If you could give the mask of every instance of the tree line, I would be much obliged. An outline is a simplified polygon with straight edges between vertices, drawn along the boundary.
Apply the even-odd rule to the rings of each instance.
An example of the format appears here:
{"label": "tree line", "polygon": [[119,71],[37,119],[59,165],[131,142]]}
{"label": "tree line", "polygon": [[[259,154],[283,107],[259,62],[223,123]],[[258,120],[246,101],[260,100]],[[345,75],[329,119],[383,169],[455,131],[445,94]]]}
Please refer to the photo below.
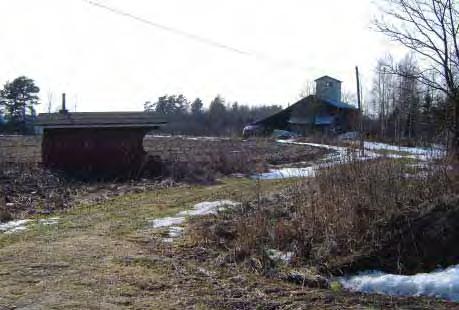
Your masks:
{"label": "tree line", "polygon": [[0,91],[0,131],[3,132],[23,134],[28,134],[33,133],[33,121],[36,115],[35,107],[39,102],[38,94],[40,90],[33,80],[24,76],[20,76],[11,82],[7,82]]}
{"label": "tree line", "polygon": [[371,136],[397,143],[404,142],[412,142],[413,144],[421,142],[439,142],[446,143],[453,138],[454,121],[451,104],[448,103],[448,97],[442,92],[428,84],[424,84],[416,78],[421,69],[415,54],[409,53],[403,58],[397,61],[389,54],[382,57],[378,60],[374,70],[375,74],[373,79],[369,103],[369,111],[365,130]]}
{"label": "tree line", "polygon": [[419,63],[414,57],[409,56],[395,65],[390,58],[379,62],[377,70],[378,75],[375,90],[378,108],[379,131],[381,135],[392,134],[399,137],[404,136],[412,137],[416,135],[426,136],[441,133],[455,151],[456,157],[459,156],[459,7],[457,0],[379,0],[382,16],[373,21],[374,29],[383,34],[393,41],[398,43],[411,51],[412,55],[418,57]]}
{"label": "tree line", "polygon": [[241,135],[244,126],[258,119],[266,117],[281,110],[281,106],[275,105],[253,106],[244,105],[237,102],[226,102],[222,96],[218,95],[209,103],[208,108],[204,107],[204,103],[199,97],[190,102],[183,94],[177,95],[166,95],[159,97],[157,101],[153,102],[146,102],[144,106],[144,111],[153,111],[165,116],[168,121],[168,125],[163,128],[162,131],[169,134],[181,134],[196,135],[219,136],[237,136]]}

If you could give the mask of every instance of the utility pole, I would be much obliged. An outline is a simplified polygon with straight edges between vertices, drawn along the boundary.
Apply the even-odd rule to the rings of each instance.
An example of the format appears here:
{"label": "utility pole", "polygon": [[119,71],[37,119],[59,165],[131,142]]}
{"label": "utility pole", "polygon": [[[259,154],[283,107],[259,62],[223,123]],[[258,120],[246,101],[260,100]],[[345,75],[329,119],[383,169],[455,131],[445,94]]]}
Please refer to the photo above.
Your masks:
{"label": "utility pole", "polygon": [[357,91],[357,96],[359,115],[359,127],[360,147],[360,155],[364,157],[364,142],[363,123],[363,116],[361,100],[360,81],[358,66],[356,66],[356,71]]}

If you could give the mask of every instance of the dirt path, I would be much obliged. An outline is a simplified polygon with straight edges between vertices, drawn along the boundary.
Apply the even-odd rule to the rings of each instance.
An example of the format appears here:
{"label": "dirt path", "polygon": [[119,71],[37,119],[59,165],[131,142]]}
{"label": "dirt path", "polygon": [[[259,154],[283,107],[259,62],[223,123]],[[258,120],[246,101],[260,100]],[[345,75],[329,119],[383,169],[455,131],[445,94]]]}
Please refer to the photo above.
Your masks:
{"label": "dirt path", "polygon": [[[148,224],[151,219],[170,215],[203,201],[226,199],[237,201],[253,196],[260,190],[259,183],[245,179],[232,179],[211,187],[198,186],[190,187],[185,186],[119,197],[99,205],[82,206],[58,215],[60,219],[58,225],[34,225],[24,232],[0,235],[0,309],[319,309],[328,308],[332,309],[417,308],[451,308],[455,304],[438,302],[425,299],[395,299],[378,296],[366,296],[330,290],[310,289],[249,273],[244,273],[235,265],[222,263],[219,254],[207,248],[191,243],[186,238],[178,240],[171,244],[164,243],[160,234]],[[264,192],[277,191],[294,181],[263,181],[261,188]]]}

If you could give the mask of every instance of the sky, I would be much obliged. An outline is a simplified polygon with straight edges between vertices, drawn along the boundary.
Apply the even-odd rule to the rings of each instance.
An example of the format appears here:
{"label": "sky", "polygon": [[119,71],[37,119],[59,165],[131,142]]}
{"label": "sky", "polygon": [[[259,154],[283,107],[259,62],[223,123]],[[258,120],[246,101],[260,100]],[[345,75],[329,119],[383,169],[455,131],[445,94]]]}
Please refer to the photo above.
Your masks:
{"label": "sky", "polygon": [[[355,65],[359,66],[365,87],[371,87],[372,72],[377,58],[396,48],[381,35],[371,29],[371,19],[379,14],[371,0],[192,0],[98,0],[94,1],[126,12],[153,23],[178,30],[180,33],[167,31],[91,5],[86,0],[0,0],[0,85],[22,75],[32,78],[41,89],[40,95],[42,104],[36,110],[46,112],[50,100],[55,110],[59,107],[62,92],[67,93],[68,109],[80,111],[125,111],[142,110],[145,101],[153,101],[165,94],[183,94],[191,100],[199,96],[207,104],[217,95],[223,96],[227,102],[237,102],[254,106],[276,104],[284,106],[295,102],[308,82],[327,74],[342,81],[344,90],[355,92]],[[233,48],[228,49],[209,44],[209,40]],[[184,32],[193,36],[183,36]]]}

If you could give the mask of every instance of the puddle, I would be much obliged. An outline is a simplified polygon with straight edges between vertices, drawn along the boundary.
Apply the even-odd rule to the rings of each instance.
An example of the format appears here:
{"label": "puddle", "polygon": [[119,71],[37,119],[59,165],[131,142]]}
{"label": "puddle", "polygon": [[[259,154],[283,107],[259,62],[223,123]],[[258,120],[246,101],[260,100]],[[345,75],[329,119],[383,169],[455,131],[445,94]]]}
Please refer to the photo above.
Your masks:
{"label": "puddle", "polygon": [[438,298],[453,301],[459,301],[459,264],[445,269],[436,271],[429,273],[423,273],[410,276],[388,274],[377,271],[364,272],[350,277],[343,277],[338,279],[344,289],[355,292],[374,293],[395,296],[425,296]]}

